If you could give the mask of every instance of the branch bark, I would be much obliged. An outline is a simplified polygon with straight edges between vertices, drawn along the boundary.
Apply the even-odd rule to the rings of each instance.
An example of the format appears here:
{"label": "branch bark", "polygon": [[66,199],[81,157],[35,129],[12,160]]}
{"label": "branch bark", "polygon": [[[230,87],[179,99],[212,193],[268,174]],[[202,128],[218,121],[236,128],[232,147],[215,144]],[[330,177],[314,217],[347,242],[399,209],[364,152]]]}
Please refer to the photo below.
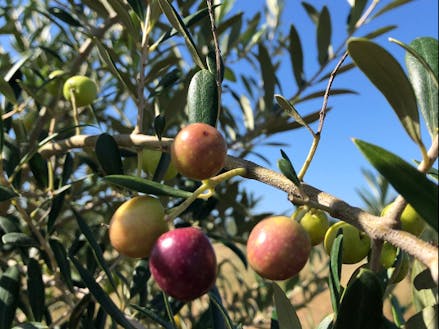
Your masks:
{"label": "branch bark", "polygon": [[[392,218],[375,216],[349,204],[342,200],[317,188],[305,183],[301,184],[301,190],[282,174],[261,166],[253,162],[228,155],[225,167],[226,169],[245,168],[245,173],[242,177],[255,180],[286,192],[290,201],[295,204],[306,204],[326,211],[333,217],[347,222],[366,232],[373,239],[384,240],[401,249],[418,259],[430,269],[433,278],[438,284],[438,247],[420,239],[409,233],[393,228]],[[74,148],[94,147],[99,135],[77,135],[61,141],[44,145],[39,151],[42,156],[46,158],[59,153],[63,153]],[[150,136],[138,134],[130,135],[113,135],[116,142],[123,147],[143,147],[165,151],[168,151],[173,139],[164,138],[159,142],[155,136]],[[428,153],[430,161],[437,158],[438,141],[437,137]],[[418,169],[426,170],[430,167],[422,162]],[[302,198],[302,191],[307,197]]]}

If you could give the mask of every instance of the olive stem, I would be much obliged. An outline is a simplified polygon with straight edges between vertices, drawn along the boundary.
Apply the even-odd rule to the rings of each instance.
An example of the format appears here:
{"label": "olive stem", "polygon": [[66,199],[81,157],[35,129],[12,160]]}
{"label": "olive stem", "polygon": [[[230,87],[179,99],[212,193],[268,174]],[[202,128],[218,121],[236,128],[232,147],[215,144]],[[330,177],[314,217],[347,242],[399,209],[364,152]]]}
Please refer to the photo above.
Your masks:
{"label": "olive stem", "polygon": [[171,210],[171,211],[165,218],[166,221],[171,221],[181,214],[183,212],[198,198],[203,199],[207,199],[213,195],[215,191],[215,187],[222,182],[232,178],[236,176],[241,176],[245,174],[245,168],[235,168],[216,176],[209,179],[203,180],[201,186],[196,189],[189,198],[179,205]]}
{"label": "olive stem", "polygon": [[75,135],[79,135],[80,134],[79,121],[79,114],[76,102],[76,97],[74,92],[74,88],[70,88],[69,92],[70,94],[70,99],[72,104],[73,112],[73,116],[75,127]]}

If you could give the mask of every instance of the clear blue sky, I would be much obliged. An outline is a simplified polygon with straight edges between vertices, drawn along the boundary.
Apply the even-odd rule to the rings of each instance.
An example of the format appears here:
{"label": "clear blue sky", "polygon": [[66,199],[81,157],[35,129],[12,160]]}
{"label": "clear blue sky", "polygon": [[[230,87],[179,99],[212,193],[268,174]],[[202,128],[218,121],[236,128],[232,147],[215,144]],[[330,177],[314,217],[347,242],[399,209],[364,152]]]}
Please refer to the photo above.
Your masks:
{"label": "clear blue sky", "polygon": [[[387,101],[357,69],[336,78],[334,88],[351,88],[359,91],[360,95],[337,96],[330,98],[329,104],[333,109],[328,115],[316,156],[306,176],[305,181],[356,206],[364,206],[355,189],[359,187],[365,187],[366,183],[361,172],[361,168],[373,169],[352,142],[351,138],[355,137],[381,146],[410,162],[420,158],[418,147],[408,138]],[[388,42],[387,38],[391,37],[409,44],[414,38],[422,36],[438,37],[438,2],[434,0],[420,0],[408,4],[383,15],[364,27],[357,36],[363,35],[385,25],[396,24],[398,28],[375,40],[392,53],[400,62],[404,64],[404,52],[398,45]],[[315,52],[316,47],[314,26],[298,1],[285,1],[285,6],[281,17],[283,25],[287,30],[292,22],[300,34],[305,54],[305,71],[309,76],[315,72],[317,62]],[[312,140],[308,131],[301,129],[274,136],[271,140],[280,140],[291,144],[285,150],[297,169],[302,165]],[[256,182],[249,182],[248,185],[254,190],[256,195],[262,195],[263,199],[258,210],[269,210],[284,211],[288,214],[293,210],[284,193]],[[325,1],[308,1],[319,10],[324,4],[329,7],[333,24],[334,45],[338,45],[344,35],[346,14],[348,9],[347,0]],[[248,18],[257,10],[266,3],[262,0],[257,1],[235,1],[236,10],[243,10]],[[285,97],[292,95],[287,93],[289,80],[293,82],[288,58],[286,68],[280,72],[278,77],[284,87]],[[322,99],[314,102],[300,104],[297,109],[302,113],[309,113],[320,107]],[[277,148],[263,149],[269,154],[271,159],[281,158]],[[425,144],[430,145],[425,126],[420,126],[427,138]],[[275,159],[271,167],[278,171]],[[390,1],[381,1],[382,6]]]}

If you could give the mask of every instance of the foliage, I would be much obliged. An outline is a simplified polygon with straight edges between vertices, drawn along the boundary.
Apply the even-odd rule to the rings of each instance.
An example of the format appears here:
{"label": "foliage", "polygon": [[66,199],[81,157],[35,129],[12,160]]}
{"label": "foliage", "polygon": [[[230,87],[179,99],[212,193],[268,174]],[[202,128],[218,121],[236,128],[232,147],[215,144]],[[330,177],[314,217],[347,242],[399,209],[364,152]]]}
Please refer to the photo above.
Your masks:
{"label": "foliage", "polygon": [[[437,156],[438,40],[422,37],[407,44],[392,40],[406,51],[407,72],[385,48],[372,40],[395,28],[390,24],[356,39],[365,23],[411,1],[393,1],[376,9],[377,1],[352,1],[341,45],[333,44],[335,23],[327,6],[319,8],[302,1],[303,11],[315,25],[318,70],[313,74],[304,71],[304,62],[309,50],[303,48],[301,38],[312,34],[289,22],[288,34],[282,33],[280,18],[283,1],[270,0],[252,17],[232,11],[234,0],[218,2],[153,0],[5,1],[0,5],[0,33],[9,37],[12,43],[0,51],[0,153],[0,323],[2,328],[107,328],[119,325],[125,328],[241,328],[261,314],[272,328],[301,328],[304,324],[295,313],[323,290],[330,289],[332,311],[317,328],[402,328],[433,328],[437,319],[437,278],[426,258],[436,247],[421,240],[437,243],[437,169],[432,168]],[[245,245],[249,232],[260,220],[276,212],[258,213],[254,210],[259,200],[243,183],[248,177],[286,191],[293,204],[318,208],[339,219],[346,220],[370,234],[381,223],[359,220],[358,209],[341,202],[330,202],[317,198],[316,188],[306,185],[302,180],[318,146],[326,114],[328,98],[356,93],[350,88],[331,88],[335,77],[358,67],[386,98],[409,136],[419,148],[422,159],[417,168],[381,147],[359,140],[353,141],[382,177],[373,182],[380,192],[377,206],[366,194],[362,195],[369,208],[362,218],[378,214],[387,201],[388,183],[431,224],[420,239],[409,240],[420,248],[411,248],[397,229],[386,227],[383,232],[395,232],[393,244],[414,256],[411,266],[411,282],[417,314],[404,322],[404,311],[392,293],[391,273],[374,265],[384,235],[373,236],[374,248],[368,259],[369,268],[359,267],[345,286],[341,283],[342,235],[335,238],[329,260],[318,246],[311,251],[308,271],[281,283],[270,283],[247,269]],[[120,256],[109,244],[108,223],[117,206],[138,193],[159,196],[174,227],[196,225],[209,235],[217,250],[229,250],[234,257],[219,259],[217,283],[204,297],[185,304],[162,293],[152,279],[146,259],[135,260]],[[225,173],[201,183],[179,175],[170,181],[161,180],[170,160],[162,157],[153,176],[141,171],[142,148],[168,150],[173,137],[188,121],[206,121],[217,127],[226,138],[229,154]],[[265,163],[270,160],[256,149],[269,136],[298,129],[308,129],[313,138],[308,157],[298,172],[282,149],[279,162],[280,174],[270,171],[241,160],[253,153]],[[63,80],[73,75],[85,75],[98,84],[98,97],[91,106],[77,107],[62,96]],[[281,62],[290,59],[295,92],[283,95],[292,82],[277,79]],[[322,99],[322,108],[308,113],[300,113],[303,102]],[[382,305],[386,299],[391,302],[394,319],[385,319]],[[302,303],[290,303],[292,291],[301,291]],[[425,123],[432,141],[423,140],[419,127]],[[201,114],[200,102],[212,110]],[[279,148],[285,144],[281,141],[268,146]],[[57,69],[65,73],[50,76]],[[208,91],[199,91],[208,82]]]}

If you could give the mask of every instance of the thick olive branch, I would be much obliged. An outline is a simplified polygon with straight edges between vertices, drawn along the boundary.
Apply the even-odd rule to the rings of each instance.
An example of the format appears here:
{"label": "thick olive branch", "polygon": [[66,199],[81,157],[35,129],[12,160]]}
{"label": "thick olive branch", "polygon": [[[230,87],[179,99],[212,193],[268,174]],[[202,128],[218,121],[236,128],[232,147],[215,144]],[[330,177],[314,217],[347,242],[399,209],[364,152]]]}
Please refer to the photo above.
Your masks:
{"label": "thick olive branch", "polygon": [[[261,166],[253,162],[231,156],[227,156],[225,168],[229,170],[237,168],[245,168],[242,177],[256,180],[286,192],[290,201],[295,204],[306,204],[326,211],[333,217],[347,222],[366,232],[372,239],[388,241],[393,245],[402,249],[422,262],[430,269],[433,279],[438,282],[438,247],[420,239],[409,233],[394,228],[394,215],[401,213],[406,203],[398,198],[394,208],[398,207],[398,211],[394,213],[392,211],[384,217],[375,216],[349,204],[304,182],[301,186],[308,200],[303,200],[297,186],[286,177],[280,173]],[[39,151],[42,156],[46,158],[56,154],[65,152],[70,149],[79,148],[94,147],[99,135],[78,135],[58,142],[44,145]],[[128,147],[136,146],[168,151],[172,140],[168,138],[158,141],[156,137],[139,134],[131,135],[113,135],[119,146]],[[419,164],[418,169],[425,173],[438,156],[438,137],[437,135],[428,153],[428,164],[424,161]]]}

